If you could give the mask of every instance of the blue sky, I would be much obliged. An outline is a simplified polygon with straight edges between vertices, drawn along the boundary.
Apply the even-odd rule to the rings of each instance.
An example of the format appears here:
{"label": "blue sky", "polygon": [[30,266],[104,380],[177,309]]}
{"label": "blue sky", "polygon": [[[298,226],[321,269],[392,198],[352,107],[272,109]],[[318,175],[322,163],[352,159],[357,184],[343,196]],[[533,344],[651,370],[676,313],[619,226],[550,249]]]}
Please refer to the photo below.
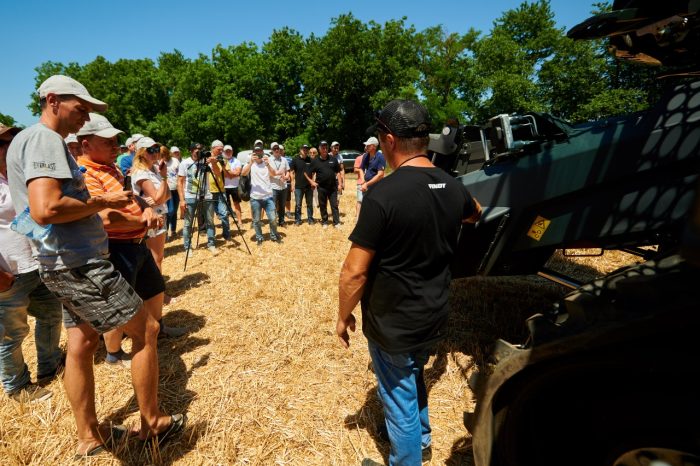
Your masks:
{"label": "blue sky", "polygon": [[[3,42],[0,78],[0,112],[11,116],[24,125],[31,125],[38,119],[26,108],[34,91],[35,68],[45,61],[89,63],[99,54],[109,60],[144,58],[156,59],[161,52],[178,49],[191,59],[200,53],[209,54],[218,43],[227,46],[247,42],[264,43],[273,30],[288,26],[306,37],[311,33],[323,36],[328,29],[332,18],[350,12],[360,20],[382,22],[407,16],[407,25],[414,25],[418,31],[441,23],[448,32],[464,33],[472,27],[487,34],[496,19],[505,11],[517,7],[522,1],[512,0],[420,2],[403,0],[315,1],[221,1],[217,0],[181,1],[124,0],[116,2],[96,0],[53,1],[47,0],[5,0],[0,18]],[[550,0],[557,25],[567,29],[590,16],[593,1],[567,0]],[[100,90],[90,90],[98,99]]]}

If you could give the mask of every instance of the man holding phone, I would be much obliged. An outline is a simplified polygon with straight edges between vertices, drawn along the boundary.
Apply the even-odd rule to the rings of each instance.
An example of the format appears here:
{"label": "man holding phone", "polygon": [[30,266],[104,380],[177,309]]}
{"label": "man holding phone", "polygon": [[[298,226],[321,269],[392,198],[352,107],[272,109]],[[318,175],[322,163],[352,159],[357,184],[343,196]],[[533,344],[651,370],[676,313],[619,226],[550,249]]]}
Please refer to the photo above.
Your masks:
{"label": "man holding phone", "polygon": [[250,160],[242,170],[242,175],[246,176],[250,173],[251,183],[251,189],[250,200],[253,217],[253,225],[256,237],[256,242],[258,246],[262,246],[263,238],[261,224],[261,212],[264,208],[268,218],[270,227],[270,239],[275,242],[281,243],[282,241],[277,232],[277,224],[275,207],[272,190],[271,177],[283,175],[284,169],[275,170],[270,163],[269,157],[264,153],[262,144],[256,144],[253,149],[253,153]]}

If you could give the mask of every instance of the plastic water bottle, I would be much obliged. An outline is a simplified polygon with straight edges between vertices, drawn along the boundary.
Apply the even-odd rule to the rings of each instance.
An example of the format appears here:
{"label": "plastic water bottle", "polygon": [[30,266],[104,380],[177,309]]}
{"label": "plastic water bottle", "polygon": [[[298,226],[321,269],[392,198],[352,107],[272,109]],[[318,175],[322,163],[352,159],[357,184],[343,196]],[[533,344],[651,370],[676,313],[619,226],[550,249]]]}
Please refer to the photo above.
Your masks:
{"label": "plastic water bottle", "polygon": [[53,225],[42,226],[36,223],[32,218],[29,211],[29,206],[23,212],[16,216],[11,224],[11,229],[36,241],[42,241],[49,235],[52,229]]}

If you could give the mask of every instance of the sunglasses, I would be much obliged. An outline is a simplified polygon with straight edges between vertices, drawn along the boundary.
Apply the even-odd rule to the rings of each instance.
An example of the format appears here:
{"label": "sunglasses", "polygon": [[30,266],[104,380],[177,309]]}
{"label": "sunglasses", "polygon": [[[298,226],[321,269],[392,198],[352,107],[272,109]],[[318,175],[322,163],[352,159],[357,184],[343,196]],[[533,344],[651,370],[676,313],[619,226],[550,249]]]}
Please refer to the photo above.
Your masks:
{"label": "sunglasses", "polygon": [[151,146],[153,147],[148,147],[146,150],[146,152],[153,155],[154,154],[158,154],[160,151],[160,146]]}
{"label": "sunglasses", "polygon": [[392,134],[392,131],[385,122],[384,123],[380,117],[381,113],[380,109],[379,111],[378,109],[374,114],[378,129],[383,132],[387,134]]}

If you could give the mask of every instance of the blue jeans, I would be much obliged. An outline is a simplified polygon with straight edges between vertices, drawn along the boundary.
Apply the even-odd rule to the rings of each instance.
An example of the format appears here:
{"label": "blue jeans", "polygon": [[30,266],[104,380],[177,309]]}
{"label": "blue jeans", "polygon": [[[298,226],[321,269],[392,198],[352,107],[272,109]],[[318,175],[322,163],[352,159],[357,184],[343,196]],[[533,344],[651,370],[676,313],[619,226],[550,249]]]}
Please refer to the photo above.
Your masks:
{"label": "blue jeans", "polygon": [[[183,234],[184,246],[186,250],[190,248],[191,242],[191,231],[195,210],[197,207],[197,199],[186,199],[185,219],[184,220]],[[205,215],[205,221],[207,232],[208,246],[215,246],[214,206],[214,202],[202,201],[198,211],[204,210]]]}
{"label": "blue jeans", "polygon": [[222,193],[212,193],[213,199],[215,206],[216,213],[218,217],[221,222],[222,228],[222,233],[223,237],[227,240],[231,238],[230,227],[228,216],[228,209],[226,203],[226,192]]}
{"label": "blue jeans", "polygon": [[177,190],[170,190],[171,196],[169,200],[168,198],[167,205],[168,211],[166,219],[166,231],[168,228],[173,236],[176,232],[177,217],[179,206],[179,194]]}
{"label": "blue jeans", "polygon": [[35,316],[35,341],[37,353],[39,378],[52,374],[56,371],[61,359],[61,352],[58,345],[60,340],[62,316],[62,305],[41,281],[37,270],[18,275],[11,289],[0,293],[0,377],[5,391],[9,394],[16,392],[30,382],[30,372],[24,360],[21,345],[29,330],[27,315]]}
{"label": "blue jeans", "polygon": [[253,225],[256,236],[256,240],[263,240],[261,224],[261,211],[264,209],[268,218],[270,226],[270,237],[273,241],[278,239],[276,216],[275,206],[272,196],[264,199],[255,199],[251,198],[250,201],[253,217]]}
{"label": "blue jeans", "polygon": [[369,350],[378,384],[378,394],[382,404],[391,446],[389,460],[389,465],[420,465],[422,461],[422,450],[431,445],[431,430],[429,422],[427,399],[427,392],[424,381],[424,366],[430,357],[427,350],[412,353],[388,354],[372,342],[368,342]]}
{"label": "blue jeans", "polygon": [[301,222],[301,218],[302,200],[305,199],[307,211],[307,219],[310,223],[314,221],[313,216],[313,190],[310,186],[306,188],[295,188],[295,222]]}

